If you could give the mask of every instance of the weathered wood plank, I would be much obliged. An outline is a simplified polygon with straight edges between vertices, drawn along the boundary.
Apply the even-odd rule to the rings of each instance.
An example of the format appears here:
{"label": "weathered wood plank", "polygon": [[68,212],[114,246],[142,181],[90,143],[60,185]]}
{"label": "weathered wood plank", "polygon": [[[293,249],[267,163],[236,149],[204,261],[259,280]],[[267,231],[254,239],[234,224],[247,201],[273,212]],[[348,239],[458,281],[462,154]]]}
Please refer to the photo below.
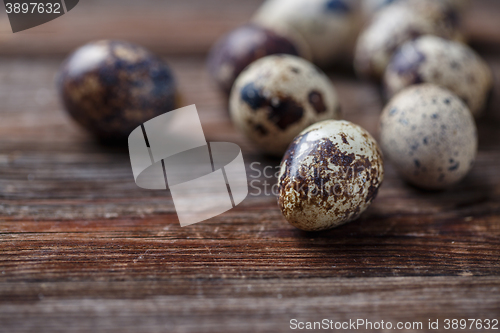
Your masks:
{"label": "weathered wood plank", "polygon": [[[290,320],[294,318],[301,321],[320,321],[326,319],[343,322],[355,319],[390,322],[395,326],[399,322],[421,323],[426,332],[429,319],[439,321],[441,332],[446,318],[493,318],[498,315],[499,303],[498,298],[499,284],[497,278],[465,277],[433,277],[427,278],[413,277],[409,278],[310,279],[230,280],[196,280],[186,285],[186,280],[135,281],[79,283],[71,282],[0,285],[0,294],[14,301],[9,305],[0,302],[0,321],[8,327],[10,332],[84,332],[92,330],[115,332],[277,332],[290,331]],[[475,332],[481,330],[473,329],[466,332]],[[115,299],[117,294],[121,295],[120,299]]]}

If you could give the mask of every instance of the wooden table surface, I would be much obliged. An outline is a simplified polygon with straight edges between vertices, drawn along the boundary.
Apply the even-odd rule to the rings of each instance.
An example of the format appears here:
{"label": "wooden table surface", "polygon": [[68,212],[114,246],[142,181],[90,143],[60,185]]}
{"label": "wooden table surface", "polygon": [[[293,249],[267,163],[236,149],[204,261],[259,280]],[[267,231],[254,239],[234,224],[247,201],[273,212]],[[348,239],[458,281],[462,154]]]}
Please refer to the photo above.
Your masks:
{"label": "wooden table surface", "polygon": [[[359,220],[327,232],[307,234],[292,227],[282,217],[272,194],[264,195],[264,179],[253,169],[279,165],[279,161],[261,157],[231,125],[225,100],[208,77],[204,65],[206,50],[220,34],[246,21],[259,4],[259,0],[91,1],[82,1],[71,13],[37,28],[12,35],[4,14],[0,16],[0,332],[288,332],[291,318],[303,321],[362,319],[389,322],[422,322],[425,331],[429,320],[439,320],[441,332],[446,319],[500,319],[500,20],[500,0],[475,0],[466,17],[466,27],[474,47],[489,61],[497,81],[490,108],[478,124],[480,146],[476,165],[464,181],[445,192],[426,192],[410,187],[399,179],[391,165],[386,163],[386,179],[374,203]],[[240,206],[211,220],[183,228],[179,226],[170,194],[166,191],[149,191],[138,188],[133,180],[127,149],[98,146],[63,113],[53,82],[63,56],[78,45],[95,38],[121,38],[140,43],[165,56],[178,78],[187,105],[196,103],[208,141],[231,141],[241,145],[249,176],[260,184]],[[377,120],[383,106],[377,86],[357,80],[350,70],[332,70],[329,74],[339,92],[346,118],[364,127],[376,136]]]}

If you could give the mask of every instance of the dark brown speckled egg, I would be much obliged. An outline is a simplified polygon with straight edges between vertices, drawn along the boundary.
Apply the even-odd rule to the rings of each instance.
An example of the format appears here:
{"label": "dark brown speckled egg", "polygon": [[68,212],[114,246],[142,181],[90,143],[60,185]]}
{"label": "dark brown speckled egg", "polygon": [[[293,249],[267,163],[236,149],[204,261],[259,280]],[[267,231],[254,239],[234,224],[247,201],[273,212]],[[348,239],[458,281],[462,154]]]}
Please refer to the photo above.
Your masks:
{"label": "dark brown speckled egg", "polygon": [[326,120],[312,125],[300,133],[290,145],[282,160],[278,183],[279,189],[278,204],[282,213],[289,223],[300,229],[308,231],[315,231],[333,228],[356,219],[369,207],[376,196],[384,178],[384,168],[382,154],[375,139],[365,130],[359,126],[347,121]]}
{"label": "dark brown speckled egg", "polygon": [[177,105],[176,97],[177,93],[176,83],[172,72],[166,63],[161,59],[142,47],[124,41],[102,40],[87,44],[79,48],[65,60],[61,67],[58,79],[59,92],[65,108],[73,119],[104,143],[125,143],[127,138],[131,131],[149,119],[175,109]]}
{"label": "dark brown speckled egg", "polygon": [[276,54],[287,54],[299,56],[305,58],[311,57],[306,42],[302,40],[300,36],[287,30],[280,30],[279,34],[275,31],[253,24],[249,24],[237,28],[221,38],[214,46],[211,50],[208,57],[207,66],[210,73],[213,78],[224,92],[229,93],[234,82],[240,73],[249,65],[256,60],[269,55]]}

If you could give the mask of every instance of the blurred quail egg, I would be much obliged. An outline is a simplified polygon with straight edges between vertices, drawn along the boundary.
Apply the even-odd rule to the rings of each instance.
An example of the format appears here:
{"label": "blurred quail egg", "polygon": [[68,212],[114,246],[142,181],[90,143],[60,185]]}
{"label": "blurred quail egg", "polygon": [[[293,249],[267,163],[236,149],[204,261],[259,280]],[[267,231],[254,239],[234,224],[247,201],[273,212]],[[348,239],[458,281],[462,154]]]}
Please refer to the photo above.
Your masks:
{"label": "blurred quail egg", "polygon": [[310,58],[310,54],[309,47],[302,37],[290,29],[286,30],[283,28],[278,32],[253,24],[247,24],[236,29],[224,36],[214,45],[209,54],[207,64],[208,69],[211,75],[225,93],[229,93],[236,78],[249,64],[258,59],[271,54],[288,54],[300,56],[306,58]]}
{"label": "blurred quail egg", "polygon": [[282,213],[289,223],[300,229],[310,231],[329,229],[351,221],[359,217],[370,205],[376,196],[384,177],[383,158],[377,143],[369,133],[359,126],[347,121],[326,120],[313,125],[301,132],[290,145],[282,161],[279,178],[279,194],[278,203]]}
{"label": "blurred quail egg", "polygon": [[355,51],[354,66],[359,76],[377,79],[381,78],[389,62],[394,51],[404,42],[426,34],[436,35],[448,39],[461,39],[456,16],[451,8],[438,2],[429,0],[421,1],[408,1],[396,3],[381,10],[375,16],[371,22],[359,36]]}
{"label": "blurred quail egg", "polygon": [[313,61],[320,66],[327,66],[351,51],[355,43],[356,36],[359,29],[358,15],[355,6],[356,0],[268,0],[263,4],[254,17],[253,21],[265,26],[274,28],[279,27],[285,27],[293,29],[303,36],[309,44],[312,54]]}
{"label": "blurred quail egg", "polygon": [[115,142],[126,143],[128,136],[133,129],[150,119],[169,111],[176,109],[178,102],[177,85],[169,66],[161,59],[140,46],[123,41],[104,40],[89,43],[79,48],[65,60],[60,69],[58,80],[59,92],[66,110],[74,120],[105,143]]}
{"label": "blurred quail egg", "polygon": [[281,156],[295,136],[306,127],[320,120],[340,118],[340,107],[336,91],[327,76],[315,66],[306,60],[291,55],[271,55],[258,60],[252,64],[237,78],[230,95],[230,111],[233,122],[262,152],[274,155]]}
{"label": "blurred quail egg", "polygon": [[484,108],[488,95],[492,88],[492,73],[487,64],[469,47],[461,43],[451,41],[437,37],[428,35],[405,43],[393,56],[391,62],[385,72],[384,82],[388,96],[392,96],[408,86],[420,83],[433,83],[450,90],[464,101],[474,115],[479,115]]}
{"label": "blurred quail egg", "polygon": [[[361,7],[362,13],[363,11],[363,16],[367,19],[371,18],[375,13],[384,8],[392,4],[402,1],[410,1],[408,0],[362,0]],[[460,14],[467,6],[470,0],[431,0],[434,1],[438,1],[450,6],[457,10]],[[414,0],[417,1],[426,1],[424,0]]]}
{"label": "blurred quail egg", "polygon": [[477,150],[477,134],[475,122],[469,110],[462,100],[446,89],[430,84],[411,86],[398,94],[387,105],[382,114],[380,124],[381,145],[384,153],[393,164],[399,173],[405,180],[414,185],[426,189],[443,189],[462,180],[470,170],[474,162]]}
{"label": "blurred quail egg", "polygon": [[374,16],[379,10],[383,9],[392,4],[404,0],[362,0],[361,3],[361,8],[363,15],[366,20],[368,20]]}

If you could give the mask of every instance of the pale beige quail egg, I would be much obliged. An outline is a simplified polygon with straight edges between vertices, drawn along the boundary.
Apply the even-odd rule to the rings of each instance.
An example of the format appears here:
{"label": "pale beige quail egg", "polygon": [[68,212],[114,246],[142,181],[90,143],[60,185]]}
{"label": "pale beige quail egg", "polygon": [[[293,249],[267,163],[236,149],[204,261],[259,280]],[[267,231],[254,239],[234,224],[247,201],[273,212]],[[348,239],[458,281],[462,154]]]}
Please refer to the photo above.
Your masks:
{"label": "pale beige quail egg", "polygon": [[477,134],[475,122],[465,103],[458,97],[446,89],[430,84],[410,86],[398,94],[388,103],[383,112],[380,123],[380,142],[384,153],[404,179],[415,186],[426,189],[443,189],[462,180],[470,170],[473,165],[477,150]]}
{"label": "pale beige quail egg", "polygon": [[285,27],[297,31],[309,44],[314,62],[320,66],[328,66],[352,50],[359,30],[359,16],[355,0],[267,0],[259,9],[252,20],[261,25],[274,29]]}
{"label": "pale beige quail egg", "polygon": [[384,178],[383,158],[377,143],[369,133],[359,126],[347,121],[326,120],[313,125],[301,132],[290,145],[282,161],[279,179],[279,194],[278,203],[282,213],[288,222],[299,229],[310,231],[329,229],[349,222],[359,217],[370,205],[376,196]]}
{"label": "pale beige quail egg", "polygon": [[289,55],[271,55],[258,60],[251,64],[236,80],[231,92],[229,104],[231,117],[237,128],[243,132],[262,152],[272,155],[281,156],[295,136],[308,126],[316,122],[327,119],[340,119],[341,111],[336,91],[329,79],[322,71],[308,61],[301,58]]}
{"label": "pale beige quail egg", "polygon": [[492,88],[492,74],[490,69],[483,59],[469,47],[461,43],[451,41],[431,35],[427,35],[405,43],[393,56],[391,62],[385,71],[384,84],[389,97],[411,85],[421,83],[433,83],[450,90],[464,101],[475,116],[479,115],[484,108]]}

